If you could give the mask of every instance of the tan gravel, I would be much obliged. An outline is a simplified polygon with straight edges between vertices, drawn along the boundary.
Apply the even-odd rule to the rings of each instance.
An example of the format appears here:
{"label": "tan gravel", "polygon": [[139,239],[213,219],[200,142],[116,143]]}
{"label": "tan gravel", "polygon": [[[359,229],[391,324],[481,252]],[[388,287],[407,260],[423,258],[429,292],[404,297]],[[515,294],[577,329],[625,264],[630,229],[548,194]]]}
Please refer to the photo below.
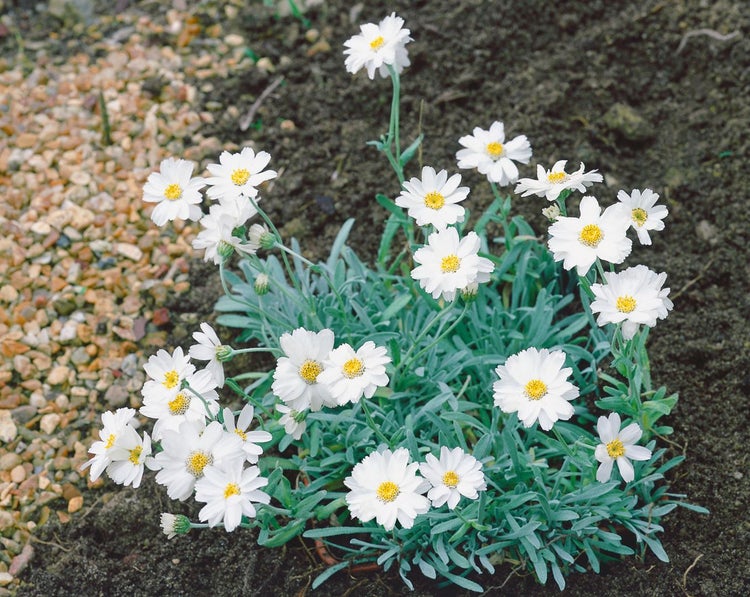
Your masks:
{"label": "tan gravel", "polygon": [[[195,42],[185,25],[188,15],[172,10],[162,24],[125,14],[107,18],[120,29],[113,39],[99,39],[86,54],[75,54],[60,62],[45,54],[43,46],[26,50],[16,61],[0,60],[0,257],[0,511],[0,588],[8,592],[33,553],[33,530],[53,516],[64,522],[87,506],[81,492],[87,481],[78,468],[88,459],[87,450],[96,437],[100,412],[122,406],[139,407],[144,364],[151,352],[166,342],[168,315],[163,308],[167,297],[189,292],[189,268],[196,225],[176,223],[159,229],[148,219],[151,207],[141,201],[143,182],[165,156],[179,156],[196,161],[199,172],[223,150],[237,148],[201,134],[201,126],[214,120],[214,114],[198,108],[211,90],[210,77],[237,75],[254,66],[243,54],[242,39],[215,26]],[[104,145],[100,92],[110,121],[112,145]],[[164,85],[157,99],[144,91],[144,83],[158,80]],[[169,41],[167,46],[152,45],[153,33]]]}

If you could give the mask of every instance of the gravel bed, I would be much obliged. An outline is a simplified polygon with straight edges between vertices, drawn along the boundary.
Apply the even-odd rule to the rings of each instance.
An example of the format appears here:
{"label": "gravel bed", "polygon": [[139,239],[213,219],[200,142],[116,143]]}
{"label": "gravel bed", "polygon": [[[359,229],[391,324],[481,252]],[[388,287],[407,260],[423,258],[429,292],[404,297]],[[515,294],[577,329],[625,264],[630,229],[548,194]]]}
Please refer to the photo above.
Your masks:
{"label": "gravel bed", "polygon": [[[74,47],[62,48],[61,55],[49,55],[47,42],[24,42],[14,58],[0,59],[0,210],[0,400],[0,586],[8,591],[33,554],[34,530],[52,517],[66,523],[72,514],[87,509],[82,493],[87,481],[80,469],[97,434],[100,412],[124,406],[140,407],[144,363],[157,347],[165,345],[171,323],[166,298],[189,293],[189,262],[195,258],[191,244],[198,224],[177,222],[160,230],[148,218],[152,207],[141,201],[143,182],[164,157],[179,155],[196,162],[199,171],[223,149],[237,149],[200,133],[202,127],[213,122],[216,114],[198,110],[212,90],[210,76],[240,75],[255,63],[243,54],[244,39],[214,26],[203,49],[180,47],[190,35],[190,15],[171,9],[161,23],[131,11],[102,19],[81,34],[96,41],[83,52]],[[6,35],[13,30],[12,14],[1,19]]]}

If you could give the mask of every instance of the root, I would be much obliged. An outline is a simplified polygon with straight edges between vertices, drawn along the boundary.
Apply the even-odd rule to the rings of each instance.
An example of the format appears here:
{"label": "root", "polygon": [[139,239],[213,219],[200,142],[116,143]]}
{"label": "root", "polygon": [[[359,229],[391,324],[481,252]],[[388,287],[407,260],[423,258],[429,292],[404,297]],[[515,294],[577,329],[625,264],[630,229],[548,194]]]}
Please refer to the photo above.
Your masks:
{"label": "root", "polygon": [[704,35],[719,41],[726,41],[740,35],[740,30],[735,30],[734,32],[724,35],[712,29],[701,28],[703,29],[698,29],[689,31],[683,36],[675,53],[680,53],[684,48],[689,38],[700,35]]}
{"label": "root", "polygon": [[690,571],[696,566],[698,562],[703,556],[703,553],[697,555],[693,562],[691,564],[685,571],[683,574],[682,579],[681,587],[687,597],[691,597],[686,587],[687,577]]}

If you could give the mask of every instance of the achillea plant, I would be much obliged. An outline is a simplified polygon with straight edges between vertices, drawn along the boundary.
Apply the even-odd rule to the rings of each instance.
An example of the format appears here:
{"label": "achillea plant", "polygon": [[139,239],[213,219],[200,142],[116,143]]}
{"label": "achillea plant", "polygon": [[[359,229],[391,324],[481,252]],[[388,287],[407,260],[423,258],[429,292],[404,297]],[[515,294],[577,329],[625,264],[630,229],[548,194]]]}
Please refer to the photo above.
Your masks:
{"label": "achillea plant", "polygon": [[[486,175],[493,198],[470,231],[462,202],[470,192],[457,173],[426,166],[407,182],[404,171],[421,143],[421,136],[402,151],[399,130],[400,75],[409,64],[406,45],[412,39],[396,14],[366,26],[346,44],[346,69],[390,78],[394,92],[388,132],[372,144],[384,155],[403,188],[398,198],[375,197],[388,214],[377,255],[360,258],[345,242],[354,220],[345,222],[325,262],[313,263],[303,257],[294,238],[286,245],[262,207],[259,185],[277,175],[266,152],[223,153],[206,178],[193,178],[191,163],[167,159],[145,185],[144,200],[158,203],[151,216],[159,226],[175,218],[199,219],[197,194],[208,184],[209,213],[202,215],[195,247],[218,266],[225,294],[217,303],[220,324],[239,330],[236,339],[225,341],[203,322],[192,346],[158,351],[147,363],[141,415],[156,419],[151,435],[137,435],[132,408],[104,414],[100,440],[92,445],[91,477],[107,472],[116,482],[138,486],[145,466],[152,469],[172,499],[202,502],[197,521],[165,513],[161,521],[168,538],[197,527],[256,528],[260,545],[279,546],[299,535],[325,541],[340,559],[313,582],[315,588],[338,570],[371,561],[397,571],[409,587],[416,568],[427,577],[481,592],[481,579],[505,562],[532,571],[543,584],[550,575],[561,589],[569,572],[599,571],[602,562],[650,550],[661,560],[668,560],[659,540],[661,518],[679,504],[703,512],[670,492],[664,475],[684,458],[667,456],[664,438],[673,431],[659,420],[671,411],[678,397],[652,385],[645,341],[651,328],[672,309],[664,278],[643,265],[616,271],[631,251],[630,228],[646,243],[668,213],[651,190],[618,193],[618,202],[604,209],[593,195],[574,200],[603,179],[596,171],[565,172],[566,160],[537,168],[537,179],[519,177],[518,165],[531,161],[531,145],[524,134],[507,139],[501,121],[459,139],[458,168],[475,168]],[[544,197],[552,204],[543,211],[552,221],[545,245],[522,217],[512,214],[511,196],[499,188],[515,184],[515,193]],[[264,351],[276,357],[276,368],[224,378],[223,364],[239,353]],[[247,404],[237,413],[221,405],[237,396]]]}

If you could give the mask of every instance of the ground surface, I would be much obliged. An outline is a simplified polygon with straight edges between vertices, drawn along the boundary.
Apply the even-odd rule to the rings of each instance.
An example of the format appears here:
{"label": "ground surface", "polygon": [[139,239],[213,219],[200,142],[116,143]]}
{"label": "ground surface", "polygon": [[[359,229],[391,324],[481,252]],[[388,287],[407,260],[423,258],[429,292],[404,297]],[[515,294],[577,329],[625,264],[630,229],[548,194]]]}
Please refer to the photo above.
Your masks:
{"label": "ground surface", "polygon": [[[358,220],[350,242],[364,253],[374,246],[384,214],[372,198],[377,191],[395,195],[393,182],[383,183],[384,163],[364,142],[384,132],[389,100],[388,82],[348,76],[343,67],[342,44],[362,22],[375,21],[394,9],[405,18],[415,40],[410,46],[411,66],[403,78],[405,135],[425,132],[423,163],[453,170],[458,137],[502,119],[509,134],[527,134],[534,149],[534,161],[548,166],[559,158],[597,168],[607,176],[597,195],[605,204],[613,201],[617,190],[648,187],[659,193],[670,210],[666,231],[655,236],[653,248],[635,250],[628,264],[642,262],[668,275],[676,310],[654,330],[650,342],[654,378],[682,396],[671,417],[675,453],[685,453],[688,462],[674,471],[673,490],[712,510],[708,517],[680,509],[665,518],[664,546],[672,561],[666,565],[650,557],[607,566],[602,573],[570,576],[567,591],[575,595],[744,595],[750,586],[748,499],[750,495],[747,446],[748,372],[748,289],[747,124],[750,120],[750,14],[741,4],[726,1],[562,2],[462,2],[382,2],[378,8],[329,0],[306,13],[315,34],[293,17],[276,14],[258,2],[228,10],[210,1],[195,11],[195,36],[177,53],[208,54],[219,42],[251,51],[261,62],[203,78],[197,83],[196,108],[213,114],[200,127],[201,138],[217,138],[229,149],[249,143],[270,152],[281,175],[264,196],[265,205],[285,235],[297,236],[311,256],[321,256],[342,222],[353,214]],[[53,517],[35,532],[34,554],[21,577],[20,595],[99,595],[303,594],[322,567],[307,544],[292,542],[284,550],[268,551],[255,546],[252,533],[209,531],[167,542],[158,529],[158,513],[175,509],[160,488],[147,481],[137,492],[111,486],[83,491],[87,506],[65,525]],[[212,267],[190,260],[190,291],[170,301],[169,343],[184,344],[197,320],[209,318],[218,290]],[[91,29],[58,33],[59,43],[46,42],[49,29],[60,26],[49,14],[31,20],[21,6],[8,0],[23,37],[52,56],[92,52]],[[406,591],[397,577],[373,573],[363,576],[338,575],[321,588],[321,594],[389,595]],[[539,595],[557,590],[511,574],[510,565],[479,581],[496,593]],[[110,27],[130,25],[139,15],[156,24],[167,22],[160,2],[119,2],[122,14]],[[172,142],[171,151],[192,146],[191,158],[203,165],[215,159],[216,149],[208,144],[198,151],[189,135]],[[179,34],[165,29],[139,39],[145,47],[176,46]],[[517,198],[514,205],[541,229],[541,201]],[[280,76],[284,80],[262,101],[245,132],[237,125],[253,104]],[[479,177],[467,174],[474,206],[490,200]],[[145,94],[170,84],[168,69],[159,80],[134,82]],[[15,49],[13,35],[3,36],[2,55],[13,63]],[[436,594],[437,588],[418,582],[420,594]],[[93,10],[92,19],[104,16],[103,3]]]}

